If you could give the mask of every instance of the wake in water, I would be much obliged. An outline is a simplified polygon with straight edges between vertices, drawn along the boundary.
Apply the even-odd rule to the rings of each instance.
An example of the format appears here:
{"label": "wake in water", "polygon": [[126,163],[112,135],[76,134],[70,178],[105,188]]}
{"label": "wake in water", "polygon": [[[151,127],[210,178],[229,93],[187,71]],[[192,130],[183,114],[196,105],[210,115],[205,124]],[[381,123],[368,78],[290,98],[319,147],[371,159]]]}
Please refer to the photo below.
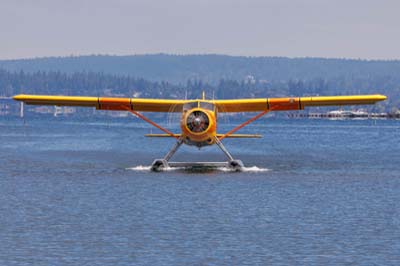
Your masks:
{"label": "wake in water", "polygon": [[[168,171],[166,172],[175,171],[179,171],[200,172],[219,171],[222,172],[236,172],[236,171],[230,168],[226,167],[215,167],[197,168],[173,167],[168,167],[163,169],[163,171]],[[253,167],[243,167],[241,172],[250,172],[248,173],[255,172],[253,173],[262,172],[266,172],[271,170],[267,168],[262,168],[255,166],[251,166]],[[146,166],[140,165],[138,166],[126,168],[126,170],[138,171],[138,172],[142,171],[143,172],[150,172],[151,170],[151,166]]]}

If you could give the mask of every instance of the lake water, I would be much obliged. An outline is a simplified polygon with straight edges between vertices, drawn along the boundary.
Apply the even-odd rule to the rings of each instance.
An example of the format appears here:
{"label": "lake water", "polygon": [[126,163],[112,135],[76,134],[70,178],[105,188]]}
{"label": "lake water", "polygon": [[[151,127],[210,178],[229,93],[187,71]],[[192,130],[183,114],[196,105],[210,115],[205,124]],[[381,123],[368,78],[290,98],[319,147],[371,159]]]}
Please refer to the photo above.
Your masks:
{"label": "lake water", "polygon": [[[226,147],[250,169],[242,173],[235,173],[219,170],[203,172],[191,172],[180,170],[155,173],[146,170],[154,158],[162,157],[174,143],[174,139],[149,139],[142,135],[151,132],[151,127],[134,118],[124,119],[28,118],[24,120],[2,117],[0,123],[0,265],[400,265],[400,120],[369,120],[349,121],[264,119],[245,128],[241,133],[258,133],[264,135],[264,139],[224,140]],[[215,146],[199,150],[185,146],[176,155],[175,160],[225,160],[222,154]],[[222,133],[233,127],[233,123],[227,123],[219,128]]]}

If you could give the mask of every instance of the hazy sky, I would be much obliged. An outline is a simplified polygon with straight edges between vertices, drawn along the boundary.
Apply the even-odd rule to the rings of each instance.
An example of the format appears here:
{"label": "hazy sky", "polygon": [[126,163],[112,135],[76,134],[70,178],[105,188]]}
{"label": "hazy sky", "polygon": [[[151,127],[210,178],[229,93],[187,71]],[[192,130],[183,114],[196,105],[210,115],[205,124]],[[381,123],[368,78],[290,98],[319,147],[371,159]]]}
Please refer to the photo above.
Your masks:
{"label": "hazy sky", "polygon": [[372,59],[400,59],[400,0],[141,0],[0,0],[0,59],[91,54],[116,54],[121,55],[151,53],[194,54],[215,53],[234,55],[265,56],[359,58]]}

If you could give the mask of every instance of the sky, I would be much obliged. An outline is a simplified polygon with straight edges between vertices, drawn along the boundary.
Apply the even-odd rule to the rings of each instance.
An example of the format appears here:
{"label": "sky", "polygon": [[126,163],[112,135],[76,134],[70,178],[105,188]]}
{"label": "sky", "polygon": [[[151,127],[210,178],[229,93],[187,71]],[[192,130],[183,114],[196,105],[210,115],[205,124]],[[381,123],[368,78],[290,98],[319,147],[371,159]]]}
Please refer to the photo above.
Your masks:
{"label": "sky", "polygon": [[244,56],[267,56],[384,59],[400,59],[400,0],[141,0],[0,0],[0,59],[11,59],[50,56],[59,56],[101,54],[124,55],[158,53],[183,54],[222,54]]}

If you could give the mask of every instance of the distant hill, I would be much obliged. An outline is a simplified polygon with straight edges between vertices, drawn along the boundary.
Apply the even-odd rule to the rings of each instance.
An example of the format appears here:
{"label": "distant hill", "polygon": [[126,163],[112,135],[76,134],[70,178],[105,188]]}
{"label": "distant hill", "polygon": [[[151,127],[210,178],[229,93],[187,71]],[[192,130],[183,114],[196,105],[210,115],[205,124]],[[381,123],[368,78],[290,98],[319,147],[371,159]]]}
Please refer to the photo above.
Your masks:
{"label": "distant hill", "polygon": [[17,60],[0,60],[0,95],[9,96],[19,93],[82,95],[120,95],[140,97],[169,98],[197,98],[204,89],[209,97],[213,95],[218,99],[237,98],[270,97],[317,95],[341,95],[381,93],[387,95],[390,99],[372,108],[383,110],[400,110],[400,61],[378,61],[312,58],[299,58],[295,59],[274,57],[238,57],[219,55],[184,55],[186,56],[158,54],[158,55],[112,56],[101,56],[57,57]]}
{"label": "distant hill", "polygon": [[66,73],[85,72],[99,72],[116,75],[125,75],[137,78],[142,78],[152,81],[165,81],[176,84],[186,84],[188,79],[199,80],[215,85],[222,79],[233,80],[243,80],[250,76],[258,80],[273,81],[304,80],[345,78],[356,79],[381,78],[390,77],[400,81],[400,61],[359,60],[337,59],[307,58],[261,57],[250,57],[215,55],[177,55],[155,54],[153,55],[113,56],[106,55],[55,57],[15,60],[0,60],[0,68],[12,71],[18,71],[22,70],[26,72],[49,71],[58,71]]}
{"label": "distant hill", "polygon": [[222,79],[216,86],[200,81],[189,81],[184,85],[177,85],[167,82],[156,82],[134,77],[91,72],[85,72],[70,74],[54,71],[47,72],[41,71],[32,73],[24,72],[12,72],[0,69],[0,96],[9,97],[19,93],[28,94],[75,95],[102,96],[155,98],[183,98],[194,99],[201,96],[201,92],[205,91],[208,98],[224,99],[278,97],[314,95],[337,95],[370,94],[380,93],[389,96],[388,100],[368,108],[375,111],[397,111],[400,106],[400,86],[398,80],[387,78],[380,78],[372,77],[364,79],[340,78],[326,80],[319,78],[307,81],[295,80],[268,82],[252,79],[239,81]]}

